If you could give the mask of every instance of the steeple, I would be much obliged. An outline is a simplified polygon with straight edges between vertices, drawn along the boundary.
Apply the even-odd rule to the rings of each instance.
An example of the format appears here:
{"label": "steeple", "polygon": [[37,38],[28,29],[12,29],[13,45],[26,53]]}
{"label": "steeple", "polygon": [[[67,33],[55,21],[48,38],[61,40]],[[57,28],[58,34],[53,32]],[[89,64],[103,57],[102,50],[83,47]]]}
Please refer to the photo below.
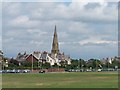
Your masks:
{"label": "steeple", "polygon": [[56,24],[55,26],[54,35],[53,40],[51,53],[54,54],[58,54],[59,52],[58,37],[57,36]]}

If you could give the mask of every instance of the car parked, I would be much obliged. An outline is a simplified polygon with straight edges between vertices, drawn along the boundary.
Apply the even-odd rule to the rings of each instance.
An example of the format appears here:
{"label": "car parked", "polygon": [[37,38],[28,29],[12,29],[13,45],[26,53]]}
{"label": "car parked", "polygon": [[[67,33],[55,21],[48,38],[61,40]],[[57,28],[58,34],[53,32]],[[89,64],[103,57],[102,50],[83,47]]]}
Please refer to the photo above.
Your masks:
{"label": "car parked", "polygon": [[23,73],[30,73],[30,70],[23,70]]}
{"label": "car parked", "polygon": [[45,70],[40,70],[39,73],[45,73]]}

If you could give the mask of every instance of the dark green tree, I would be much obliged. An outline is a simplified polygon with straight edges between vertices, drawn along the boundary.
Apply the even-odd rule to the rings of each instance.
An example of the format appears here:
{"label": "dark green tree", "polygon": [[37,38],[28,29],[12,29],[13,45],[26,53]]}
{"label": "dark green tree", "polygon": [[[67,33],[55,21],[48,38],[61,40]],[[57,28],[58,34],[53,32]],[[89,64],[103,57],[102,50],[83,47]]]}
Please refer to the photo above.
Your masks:
{"label": "dark green tree", "polygon": [[31,67],[32,65],[32,63],[27,61],[25,61],[20,64],[24,67]]}
{"label": "dark green tree", "polygon": [[76,60],[73,60],[72,58],[71,65],[71,69],[78,69],[79,65],[77,58]]}
{"label": "dark green tree", "polygon": [[67,66],[67,61],[61,61],[60,64],[61,66],[59,67],[64,68]]}
{"label": "dark green tree", "polygon": [[53,66],[52,64],[52,68],[59,68],[59,67],[56,62]]}
{"label": "dark green tree", "polygon": [[51,67],[50,63],[46,62],[43,64],[42,63],[42,68],[47,69]]}
{"label": "dark green tree", "polygon": [[86,68],[86,64],[85,60],[81,59],[79,59],[78,64],[79,68],[81,69],[85,69]]}
{"label": "dark green tree", "polygon": [[88,59],[87,66],[88,68],[92,67],[92,69],[97,69],[101,68],[102,64],[100,61],[101,60],[95,59],[90,59],[89,61]]}

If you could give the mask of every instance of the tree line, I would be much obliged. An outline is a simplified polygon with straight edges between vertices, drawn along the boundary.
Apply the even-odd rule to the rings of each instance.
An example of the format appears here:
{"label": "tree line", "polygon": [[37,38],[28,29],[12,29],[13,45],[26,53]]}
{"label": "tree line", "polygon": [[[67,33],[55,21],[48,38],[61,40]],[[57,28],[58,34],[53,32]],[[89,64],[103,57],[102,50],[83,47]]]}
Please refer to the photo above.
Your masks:
{"label": "tree line", "polygon": [[[11,60],[8,64],[8,67],[4,67],[4,69],[31,69],[32,67],[32,63],[33,65],[33,69],[40,69],[55,68],[64,68],[68,70],[69,69],[100,69],[115,68],[113,69],[118,68],[120,68],[120,61],[114,60],[110,63],[108,62],[104,63],[97,59],[90,59],[86,61],[87,60],[79,59],[71,59],[71,63],[69,66],[66,61],[62,61],[60,62],[60,66],[59,66],[56,64],[51,66],[50,63],[46,62],[42,63],[44,62],[33,62],[33,63],[26,61],[24,61],[20,63],[19,62],[15,60]],[[7,59],[8,58],[4,58],[4,63]]]}

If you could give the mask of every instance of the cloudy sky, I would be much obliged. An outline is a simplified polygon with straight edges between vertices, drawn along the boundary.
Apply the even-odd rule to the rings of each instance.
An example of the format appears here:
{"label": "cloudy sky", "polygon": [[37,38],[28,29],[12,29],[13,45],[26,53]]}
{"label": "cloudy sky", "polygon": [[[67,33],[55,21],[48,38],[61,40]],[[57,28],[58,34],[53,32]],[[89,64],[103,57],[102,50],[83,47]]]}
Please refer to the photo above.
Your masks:
{"label": "cloudy sky", "polygon": [[117,22],[118,16],[118,3],[116,2],[102,2],[105,0],[102,0],[98,2],[88,2],[89,0],[85,2],[74,2],[74,0],[69,0],[69,2],[3,2],[2,5],[2,40],[0,40],[1,43],[2,41],[2,49],[4,52],[5,56],[10,57],[14,57],[16,56],[18,52],[22,52],[27,51],[27,53],[30,53],[34,51],[46,51],[51,52],[53,34],[55,25],[57,26],[58,39],[59,43],[60,50],[61,52],[65,52],[65,54],[69,55],[73,58],[84,58],[82,59],[97,58],[110,57],[117,56],[117,50],[118,26]]}

